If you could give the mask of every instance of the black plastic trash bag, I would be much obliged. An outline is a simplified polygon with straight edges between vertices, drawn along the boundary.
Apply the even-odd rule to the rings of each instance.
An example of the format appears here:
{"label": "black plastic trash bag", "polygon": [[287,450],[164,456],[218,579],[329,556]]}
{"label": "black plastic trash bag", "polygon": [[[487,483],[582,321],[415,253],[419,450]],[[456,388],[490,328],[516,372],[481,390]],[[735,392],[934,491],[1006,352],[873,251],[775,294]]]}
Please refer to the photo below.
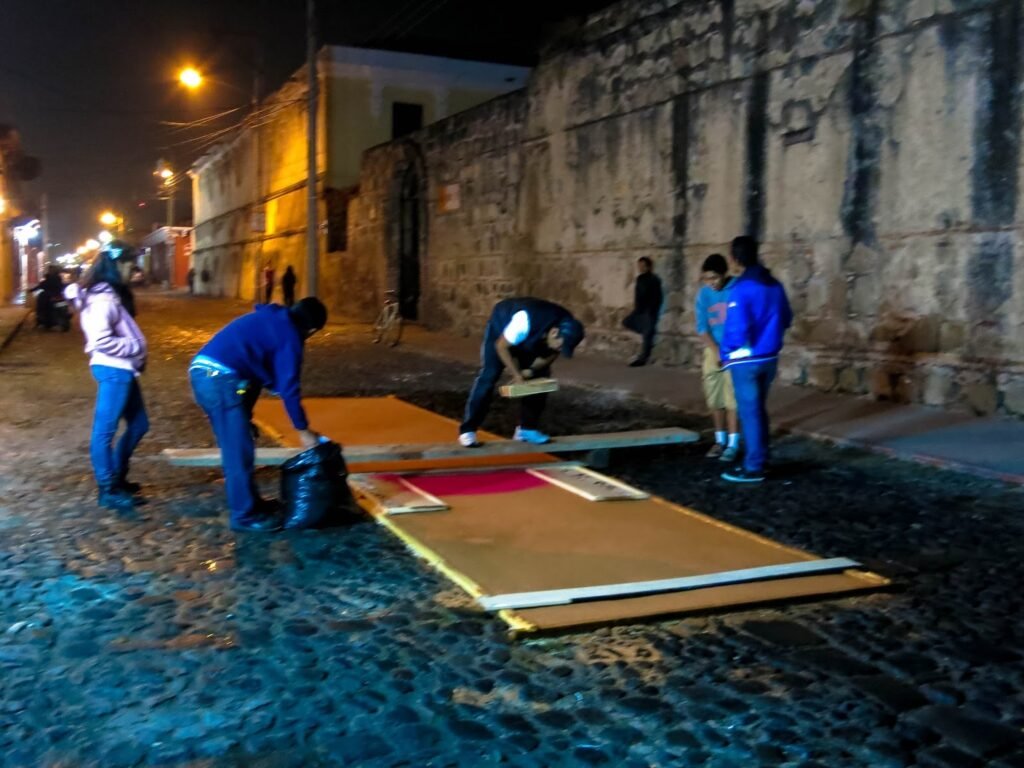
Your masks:
{"label": "black plastic trash bag", "polygon": [[340,522],[343,517],[352,514],[354,502],[347,484],[347,467],[339,444],[331,442],[325,442],[303,452],[285,462],[281,468],[281,498],[284,514],[283,526],[287,529],[301,529],[325,526]]}

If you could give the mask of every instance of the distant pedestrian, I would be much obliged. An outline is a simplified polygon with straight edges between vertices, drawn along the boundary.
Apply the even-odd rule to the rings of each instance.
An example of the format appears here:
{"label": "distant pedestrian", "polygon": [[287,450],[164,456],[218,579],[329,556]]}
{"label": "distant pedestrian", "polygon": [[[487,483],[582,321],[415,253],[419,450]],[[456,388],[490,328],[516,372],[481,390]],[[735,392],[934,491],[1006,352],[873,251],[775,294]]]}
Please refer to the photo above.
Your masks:
{"label": "distant pedestrian", "polygon": [[642,347],[639,356],[629,363],[632,368],[646,365],[652,353],[658,320],[663,300],[663,292],[660,278],[654,274],[652,260],[647,257],[640,257],[637,262],[638,272],[634,288],[634,309],[623,321],[624,327],[642,336]]}
{"label": "distant pedestrian", "polygon": [[263,274],[264,298],[264,303],[270,304],[272,301],[275,279],[275,269],[268,263],[264,269]]}
{"label": "distant pedestrian", "polygon": [[702,380],[705,399],[714,423],[715,441],[706,456],[726,462],[735,461],[739,450],[740,437],[738,430],[735,397],[730,373],[722,368],[720,360],[720,348],[726,320],[730,280],[726,260],[722,255],[715,253],[706,258],[701,269],[701,280],[703,284],[697,294],[695,312],[697,332],[704,343],[702,366]]}
{"label": "distant pedestrian", "polygon": [[196,275],[194,267],[190,267],[187,274],[187,278],[188,288],[190,295],[194,295],[195,291],[195,277]]}
{"label": "distant pedestrian", "polygon": [[[129,511],[136,505],[133,496],[140,487],[127,479],[132,453],[149,428],[149,424],[138,379],[147,364],[147,340],[134,319],[135,307],[130,289],[124,284],[116,262],[107,251],[101,251],[78,285],[74,283],[66,288],[65,295],[80,314],[80,324],[86,339],[85,351],[90,357],[90,370],[97,383],[97,394],[90,445],[90,454],[98,488],[99,506],[116,511]],[[116,446],[111,445],[122,419],[126,427]]]}
{"label": "distant pedestrian", "polygon": [[295,301],[295,287],[297,280],[295,273],[291,265],[289,265],[281,279],[281,285],[285,307],[290,307],[294,305]]}
{"label": "distant pedestrian", "polygon": [[741,273],[730,285],[726,320],[720,348],[721,360],[731,373],[745,451],[743,465],[722,473],[723,478],[731,482],[762,483],[769,451],[770,430],[766,401],[777,370],[778,355],[783,346],[784,336],[792,321],[792,312],[783,286],[759,261],[757,241],[748,235],[733,239],[730,253],[733,264]]}
{"label": "distant pedestrian", "polygon": [[[550,367],[560,354],[569,359],[584,337],[584,326],[564,307],[542,299],[523,297],[502,300],[496,304],[486,326],[481,352],[481,368],[472,386],[457,440],[464,447],[478,446],[477,432],[488,412],[496,384],[504,369],[508,368],[515,382],[522,383],[529,379],[550,377]],[[521,398],[520,424],[515,428],[514,439],[525,443],[541,444],[549,442],[551,437],[539,430],[540,419],[546,403],[547,394],[535,394]]]}
{"label": "distant pedestrian", "polygon": [[305,341],[326,324],[327,310],[317,298],[306,297],[289,309],[275,305],[260,305],[253,311],[234,320],[214,335],[191,362],[189,374],[195,399],[208,417],[221,453],[231,528],[237,531],[275,531],[281,529],[281,522],[273,510],[273,503],[260,499],[254,478],[255,445],[251,425],[253,409],[262,389],[266,387],[278,393],[304,448],[315,447],[320,436],[311,430],[302,404],[300,379]]}

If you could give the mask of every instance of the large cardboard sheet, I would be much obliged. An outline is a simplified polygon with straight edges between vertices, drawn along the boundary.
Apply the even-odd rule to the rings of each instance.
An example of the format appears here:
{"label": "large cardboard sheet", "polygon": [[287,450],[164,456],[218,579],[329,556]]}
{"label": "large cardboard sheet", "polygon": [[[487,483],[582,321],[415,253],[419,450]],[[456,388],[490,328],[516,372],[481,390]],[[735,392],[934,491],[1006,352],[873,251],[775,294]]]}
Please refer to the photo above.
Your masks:
{"label": "large cardboard sheet", "polygon": [[[470,577],[477,594],[492,595],[684,577],[811,560],[819,558],[656,498],[609,503],[590,501],[520,470],[495,470],[476,473],[405,475],[405,480],[449,504],[448,511],[391,518],[390,525],[421,546],[450,569]],[[656,595],[592,601],[568,605],[516,610],[514,615],[536,629],[550,629],[788,599],[865,590],[888,583],[876,575],[852,570],[841,573],[787,578]]]}
{"label": "large cardboard sheet", "polygon": [[[475,596],[682,577],[817,559],[813,556],[656,498],[611,502],[590,501],[526,472],[502,468],[509,464],[553,462],[551,455],[473,458],[469,449],[465,459],[359,466],[367,472],[398,472],[451,507],[447,510],[389,516],[366,501],[367,508],[408,546]],[[858,570],[841,573],[788,578],[662,594],[502,612],[501,616],[516,630],[550,630],[784,600],[855,592],[884,586],[887,580]],[[393,397],[383,398],[315,398],[304,401],[312,426],[343,445],[436,442],[456,438],[457,424],[451,420]],[[259,426],[285,445],[299,445],[280,401],[264,399],[257,404],[255,418]],[[483,440],[496,439],[494,435],[480,433]]]}
{"label": "large cardboard sheet", "polygon": [[[311,428],[329,437],[342,445],[423,444],[457,440],[458,424],[452,420],[394,397],[371,398],[305,398],[303,402]],[[466,449],[465,458],[359,464],[359,472],[385,472],[393,470],[415,470],[466,467],[506,466],[554,461],[553,457],[543,453],[509,456],[474,457],[472,449]],[[297,432],[293,428],[281,401],[277,399],[260,398],[254,411],[254,420],[262,431],[283,445],[296,447],[300,445]],[[481,431],[477,436],[484,442],[501,439],[498,435]]]}

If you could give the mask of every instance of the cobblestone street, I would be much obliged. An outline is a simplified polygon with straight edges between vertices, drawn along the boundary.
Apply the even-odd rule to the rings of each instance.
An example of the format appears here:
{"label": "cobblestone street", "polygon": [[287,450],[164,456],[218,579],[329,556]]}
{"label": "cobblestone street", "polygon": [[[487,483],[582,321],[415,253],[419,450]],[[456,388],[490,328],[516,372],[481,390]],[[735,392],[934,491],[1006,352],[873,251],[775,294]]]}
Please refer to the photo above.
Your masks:
{"label": "cobblestone street", "polygon": [[[510,641],[504,624],[477,611],[463,592],[416,560],[384,529],[368,521],[320,532],[236,536],[227,529],[220,471],[169,468],[157,457],[163,448],[212,445],[212,435],[186,383],[187,362],[209,334],[245,308],[238,303],[143,294],[139,319],[152,348],[143,388],[152,425],[131,472],[150,500],[132,520],[98,509],[87,449],[94,389],[77,327],[67,334],[34,331],[27,323],[0,358],[0,766],[404,766],[778,766],[835,768],[925,766],[1024,766],[1024,493],[1018,488],[789,437],[777,442],[775,479],[761,487],[733,487],[717,479],[720,466],[702,459],[706,445],[638,450],[616,455],[610,473],[683,505],[826,557],[851,556],[896,581],[895,589],[872,595]],[[364,327],[333,325],[307,346],[305,395],[395,394],[450,417],[460,413],[473,370],[401,348],[375,348]],[[547,424],[555,434],[676,425],[706,430],[705,421],[589,390],[565,389],[555,396]],[[487,428],[510,435],[513,410],[498,403]],[[278,473],[265,468],[259,481],[272,494]]]}

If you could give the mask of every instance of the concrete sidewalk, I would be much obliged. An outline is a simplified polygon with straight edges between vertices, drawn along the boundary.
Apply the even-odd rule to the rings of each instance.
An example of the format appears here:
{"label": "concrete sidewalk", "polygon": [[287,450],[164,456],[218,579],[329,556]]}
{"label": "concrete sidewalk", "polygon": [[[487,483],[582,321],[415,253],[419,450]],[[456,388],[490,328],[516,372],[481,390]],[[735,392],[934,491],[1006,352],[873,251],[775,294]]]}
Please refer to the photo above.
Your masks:
{"label": "concrete sidewalk", "polygon": [[23,306],[4,306],[0,308],[0,349],[3,349],[11,341],[31,312]]}
{"label": "concrete sidewalk", "polygon": [[[789,385],[775,385],[769,404],[773,428],[841,445],[861,448],[903,459],[1024,485],[1024,421],[995,417],[977,417],[914,405],[898,405]],[[624,362],[591,357],[559,361],[556,377],[567,384],[594,387],[664,404],[689,413],[701,414],[705,412],[699,372],[690,369],[655,366],[628,368]],[[405,330],[402,345],[417,352],[473,365],[479,362],[479,341],[431,332],[412,326]]]}

